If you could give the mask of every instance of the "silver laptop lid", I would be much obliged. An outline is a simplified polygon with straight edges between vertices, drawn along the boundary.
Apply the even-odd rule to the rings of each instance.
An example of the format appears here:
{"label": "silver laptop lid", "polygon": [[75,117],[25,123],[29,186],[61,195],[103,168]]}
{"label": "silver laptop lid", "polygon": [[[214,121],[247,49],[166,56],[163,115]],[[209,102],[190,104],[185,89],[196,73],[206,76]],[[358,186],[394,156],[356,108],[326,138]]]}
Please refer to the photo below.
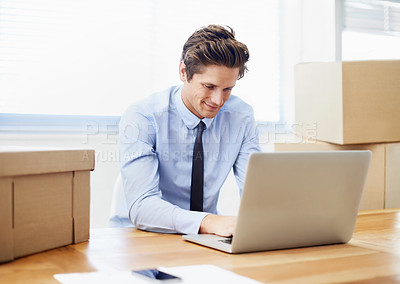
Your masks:
{"label": "silver laptop lid", "polygon": [[248,164],[244,188],[239,211],[237,224],[232,245],[232,252],[244,252],[348,242],[351,238],[354,228],[371,157],[371,151],[326,151],[322,152],[291,152],[257,153],[251,155]]}

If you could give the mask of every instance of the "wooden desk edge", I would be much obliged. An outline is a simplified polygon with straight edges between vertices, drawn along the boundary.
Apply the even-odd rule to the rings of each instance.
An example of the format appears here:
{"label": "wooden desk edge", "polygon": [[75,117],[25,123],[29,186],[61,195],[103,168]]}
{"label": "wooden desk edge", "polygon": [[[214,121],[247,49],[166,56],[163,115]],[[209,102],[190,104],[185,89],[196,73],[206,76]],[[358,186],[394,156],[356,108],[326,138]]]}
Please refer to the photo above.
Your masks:
{"label": "wooden desk edge", "polygon": [[380,214],[391,213],[396,212],[400,212],[400,208],[394,208],[390,209],[385,209],[367,210],[359,211],[358,215],[360,216],[363,215]]}

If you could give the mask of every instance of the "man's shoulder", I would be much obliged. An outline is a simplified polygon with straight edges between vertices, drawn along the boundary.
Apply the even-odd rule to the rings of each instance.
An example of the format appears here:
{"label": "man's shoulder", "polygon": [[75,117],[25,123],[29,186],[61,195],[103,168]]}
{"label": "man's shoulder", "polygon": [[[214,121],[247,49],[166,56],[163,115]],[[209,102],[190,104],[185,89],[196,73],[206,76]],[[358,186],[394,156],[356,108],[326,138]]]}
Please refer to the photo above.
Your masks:
{"label": "man's shoulder", "polygon": [[244,116],[249,116],[253,117],[254,116],[254,112],[252,106],[247,103],[243,100],[237,96],[233,95],[231,95],[231,96],[227,102],[225,103],[223,107],[220,111],[222,113],[235,113],[236,115],[240,114]]}

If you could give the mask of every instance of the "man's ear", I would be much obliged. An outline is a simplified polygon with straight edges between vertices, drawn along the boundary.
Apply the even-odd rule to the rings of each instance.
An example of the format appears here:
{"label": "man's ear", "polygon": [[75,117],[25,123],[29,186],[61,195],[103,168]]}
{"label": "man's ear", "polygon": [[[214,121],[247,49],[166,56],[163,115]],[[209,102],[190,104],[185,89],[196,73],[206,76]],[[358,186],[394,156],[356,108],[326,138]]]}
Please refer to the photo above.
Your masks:
{"label": "man's ear", "polygon": [[186,82],[187,81],[186,68],[186,67],[183,61],[181,61],[179,65],[179,75],[180,79],[182,82]]}

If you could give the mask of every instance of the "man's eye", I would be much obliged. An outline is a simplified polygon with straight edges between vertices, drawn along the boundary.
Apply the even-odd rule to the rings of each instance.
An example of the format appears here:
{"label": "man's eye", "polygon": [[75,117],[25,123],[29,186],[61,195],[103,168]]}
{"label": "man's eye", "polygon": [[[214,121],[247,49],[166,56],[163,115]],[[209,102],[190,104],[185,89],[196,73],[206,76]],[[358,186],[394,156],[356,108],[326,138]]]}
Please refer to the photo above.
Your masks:
{"label": "man's eye", "polygon": [[213,89],[214,87],[215,86],[209,85],[203,85],[208,89]]}

